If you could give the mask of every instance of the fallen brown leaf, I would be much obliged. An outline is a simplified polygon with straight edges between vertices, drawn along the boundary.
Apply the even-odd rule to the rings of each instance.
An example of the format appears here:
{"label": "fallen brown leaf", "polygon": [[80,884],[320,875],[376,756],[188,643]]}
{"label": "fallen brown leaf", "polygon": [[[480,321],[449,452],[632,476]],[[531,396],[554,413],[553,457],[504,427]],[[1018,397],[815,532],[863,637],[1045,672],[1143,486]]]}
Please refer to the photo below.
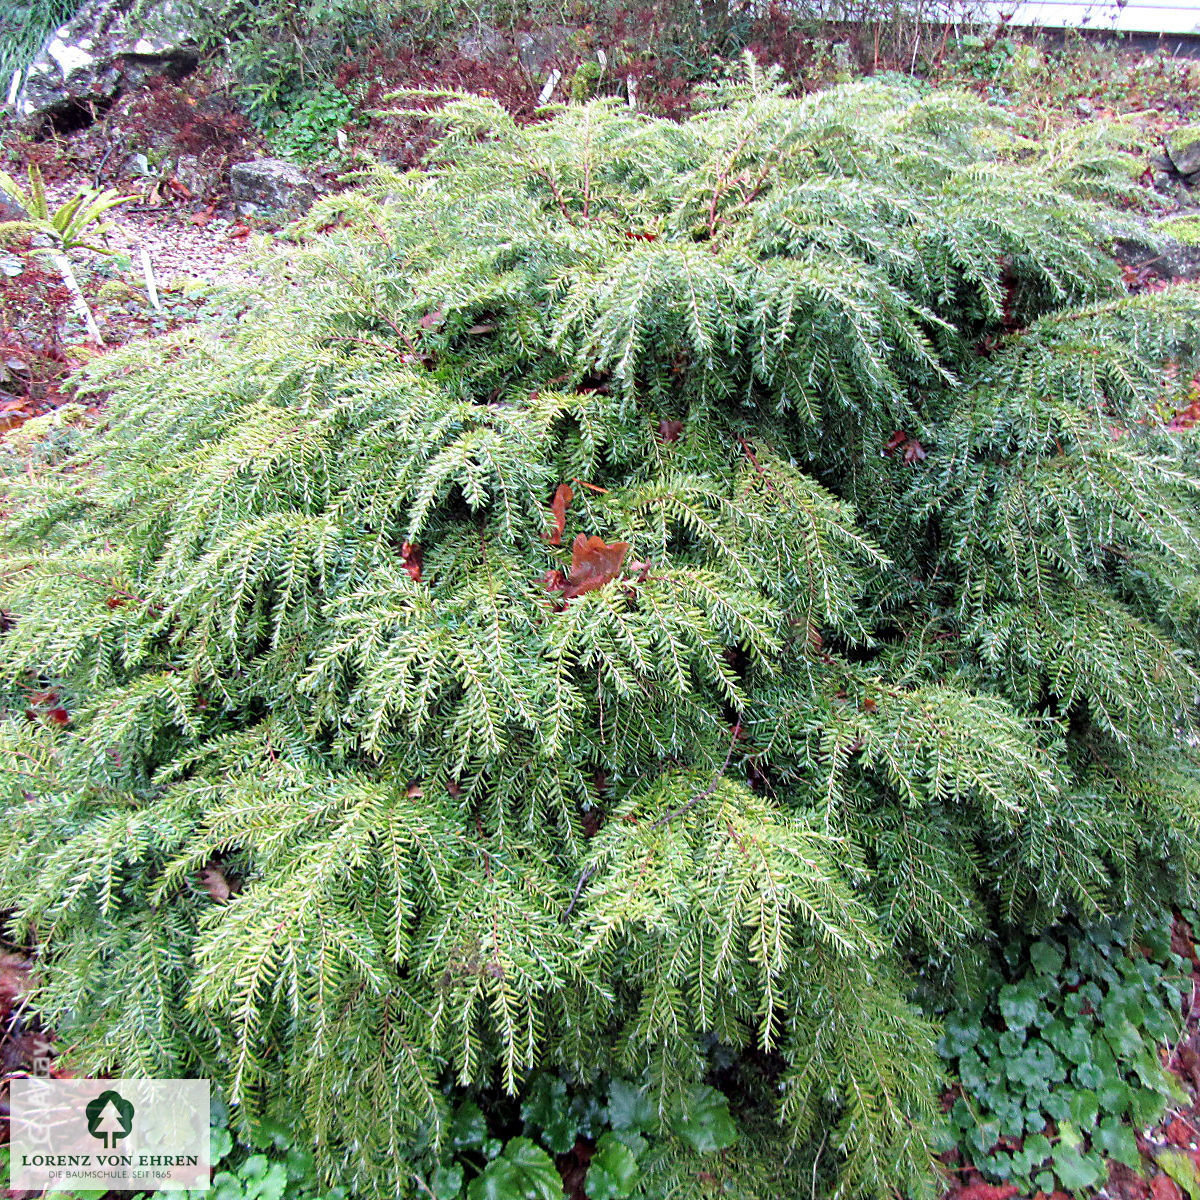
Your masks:
{"label": "fallen brown leaf", "polygon": [[199,878],[202,885],[213,901],[222,903],[228,901],[237,889],[228,879],[220,862],[214,860],[199,871]]}
{"label": "fallen brown leaf", "polygon": [[600,537],[578,534],[572,545],[572,564],[563,591],[565,598],[573,598],[597,589],[613,579],[620,570],[629,549],[629,542],[605,543]]}
{"label": "fallen brown leaf", "polygon": [[568,483],[558,484],[551,502],[551,509],[554,517],[555,527],[552,533],[546,536],[549,544],[556,546],[561,545],[563,531],[565,527],[566,511],[574,496],[574,491]]}
{"label": "fallen brown leaf", "polygon": [[1166,1173],[1159,1173],[1150,1180],[1150,1192],[1153,1200],[1183,1200],[1181,1191],[1176,1183]]}

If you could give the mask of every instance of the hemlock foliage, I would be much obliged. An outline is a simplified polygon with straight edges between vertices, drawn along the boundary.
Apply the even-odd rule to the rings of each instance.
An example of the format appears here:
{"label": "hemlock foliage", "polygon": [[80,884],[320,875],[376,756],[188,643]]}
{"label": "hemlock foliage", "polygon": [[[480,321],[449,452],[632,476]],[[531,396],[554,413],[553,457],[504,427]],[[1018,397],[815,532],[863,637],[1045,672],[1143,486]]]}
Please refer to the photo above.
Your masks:
{"label": "hemlock foliage", "polygon": [[445,1082],[517,1090],[534,1069],[644,1079],[661,1110],[710,1071],[712,1046],[757,1056],[779,1104],[774,1158],[829,1131],[844,1194],[928,1194],[940,1075],[933,1028],[908,1001],[915,978],[952,980],[1001,927],[1118,909],[1191,872],[1200,817],[1195,755],[1177,735],[1194,720],[1198,541],[1194,435],[1169,421],[1200,330],[1195,292],[1127,296],[1106,250],[1102,202],[1129,190],[1123,155],[1091,133],[1033,148],[973,99],[866,82],[798,101],[749,64],[700,117],[673,125],[597,100],[522,129],[488,99],[444,96],[445,138],[427,175],[375,171],[360,190],[324,200],[308,219],[314,237],[276,262],[243,316],[106,354],[88,384],[110,396],[104,431],[65,462],[11,484],[2,602],[16,622],[2,640],[7,841],[0,895],[43,951],[42,1009],[66,1037],[78,1068],[214,1076],[240,1104],[303,1112],[340,1183],[404,1195],[406,1145],[446,1135]]}

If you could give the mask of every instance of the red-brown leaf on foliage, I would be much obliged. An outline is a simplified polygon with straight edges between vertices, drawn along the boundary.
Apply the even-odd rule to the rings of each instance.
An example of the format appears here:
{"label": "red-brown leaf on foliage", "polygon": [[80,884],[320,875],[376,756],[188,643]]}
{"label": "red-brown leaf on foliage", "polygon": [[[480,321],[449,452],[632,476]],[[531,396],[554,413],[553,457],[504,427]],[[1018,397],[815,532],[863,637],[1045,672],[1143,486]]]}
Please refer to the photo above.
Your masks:
{"label": "red-brown leaf on foliage", "polygon": [[906,444],[904,449],[903,458],[904,462],[908,464],[924,460],[928,455],[921,443],[915,439],[910,439]]}
{"label": "red-brown leaf on foliage", "polygon": [[601,587],[615,577],[620,570],[629,549],[629,542],[605,543],[600,537],[578,534],[572,545],[572,564],[563,590],[565,598],[573,598]]}
{"label": "red-brown leaf on foliage", "polygon": [[6,402],[0,406],[0,430],[7,430],[16,428],[36,414],[36,404],[31,398],[27,397]]}
{"label": "red-brown leaf on foliage", "polygon": [[665,443],[673,443],[678,441],[682,433],[684,426],[683,421],[662,419],[659,423],[658,429],[659,439]]}
{"label": "red-brown leaf on foliage", "polygon": [[1149,1200],[1150,1194],[1149,1184],[1136,1171],[1121,1163],[1109,1161],[1109,1179],[1105,1190],[1112,1200]]}
{"label": "red-brown leaf on foliage", "polygon": [[7,1021],[12,1006],[29,988],[31,963],[24,955],[0,951],[0,1021]]}
{"label": "red-brown leaf on foliage", "polygon": [[1190,429],[1200,422],[1200,392],[1193,383],[1189,404],[1179,408],[1169,423],[1168,428],[1174,430]]}
{"label": "red-brown leaf on foliage", "polygon": [[1150,1192],[1153,1200],[1182,1200],[1182,1194],[1177,1184],[1168,1175],[1160,1172],[1150,1180]]}
{"label": "red-brown leaf on foliage", "polygon": [[885,454],[889,454],[893,452],[909,440],[909,434],[904,430],[896,430],[890,437],[886,443],[884,449]]}
{"label": "red-brown leaf on foliage", "polygon": [[405,540],[401,546],[401,558],[405,570],[415,582],[420,582],[423,563],[421,549],[418,545]]}
{"label": "red-brown leaf on foliage", "polygon": [[956,1192],[951,1193],[952,1200],[1007,1200],[1019,1194],[1019,1188],[1012,1184],[996,1185],[980,1182],[965,1186]]}
{"label": "red-brown leaf on foliage", "polygon": [[430,329],[442,323],[444,319],[444,314],[440,305],[438,308],[426,314],[419,319],[418,324],[423,329]]}
{"label": "red-brown leaf on foliage", "polygon": [[1177,916],[1172,922],[1170,948],[1172,952],[1196,964],[1198,960],[1196,947],[1191,928],[1186,920]]}
{"label": "red-brown leaf on foliage", "polygon": [[549,544],[556,546],[561,545],[562,537],[565,526],[566,510],[573,498],[574,492],[569,484],[563,483],[558,485],[551,502],[551,507],[555,523],[555,528],[551,534],[546,535]]}
{"label": "red-brown leaf on foliage", "polygon": [[221,903],[228,901],[236,889],[229,881],[223,869],[223,865],[218,860],[213,860],[199,871],[199,881],[213,901]]}
{"label": "red-brown leaf on foliage", "polygon": [[57,725],[64,726],[68,724],[70,720],[69,712],[64,708],[58,706],[47,711],[45,715],[48,720]]}
{"label": "red-brown leaf on foliage", "polygon": [[1177,1147],[1190,1150],[1195,1136],[1189,1126],[1177,1117],[1170,1121],[1164,1131],[1167,1140]]}

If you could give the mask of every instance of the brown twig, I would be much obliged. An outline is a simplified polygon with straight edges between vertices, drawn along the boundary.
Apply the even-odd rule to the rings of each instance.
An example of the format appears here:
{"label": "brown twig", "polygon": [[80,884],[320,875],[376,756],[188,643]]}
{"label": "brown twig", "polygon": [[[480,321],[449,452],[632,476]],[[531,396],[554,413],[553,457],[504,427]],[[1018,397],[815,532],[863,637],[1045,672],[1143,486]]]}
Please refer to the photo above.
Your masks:
{"label": "brown twig", "polygon": [[738,441],[744,453],[757,472],[763,479],[769,489],[773,492],[778,491],[765,470],[759,462],[752,447],[745,437],[738,435]]}

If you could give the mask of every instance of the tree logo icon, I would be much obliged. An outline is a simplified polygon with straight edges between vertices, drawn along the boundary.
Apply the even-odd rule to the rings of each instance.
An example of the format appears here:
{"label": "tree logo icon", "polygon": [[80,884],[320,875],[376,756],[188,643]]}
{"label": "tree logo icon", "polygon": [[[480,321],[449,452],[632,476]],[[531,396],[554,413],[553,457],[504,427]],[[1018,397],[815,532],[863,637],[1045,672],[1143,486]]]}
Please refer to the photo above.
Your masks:
{"label": "tree logo icon", "polygon": [[113,1149],[117,1141],[130,1133],[134,1115],[134,1105],[114,1090],[109,1089],[103,1092],[88,1103],[85,1110],[88,1130],[92,1136],[102,1141],[106,1149]]}

